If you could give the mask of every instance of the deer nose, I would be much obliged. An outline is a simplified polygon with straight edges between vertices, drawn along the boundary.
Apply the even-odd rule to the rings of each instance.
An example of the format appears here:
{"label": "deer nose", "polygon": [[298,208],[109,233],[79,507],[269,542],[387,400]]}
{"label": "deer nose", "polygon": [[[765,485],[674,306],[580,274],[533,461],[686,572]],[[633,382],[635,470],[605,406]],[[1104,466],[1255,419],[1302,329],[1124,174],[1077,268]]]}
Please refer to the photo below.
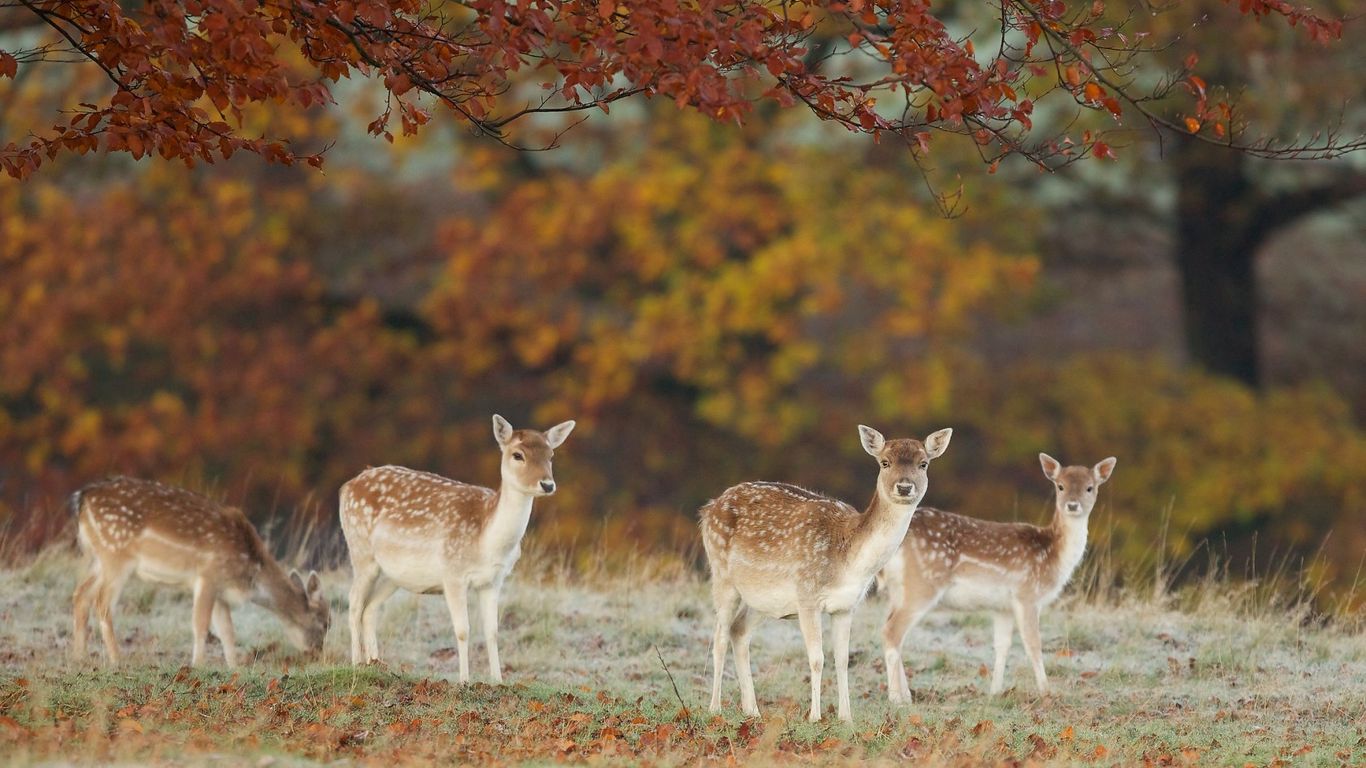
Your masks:
{"label": "deer nose", "polygon": [[915,485],[912,483],[896,483],[895,488],[898,495],[902,497],[909,497],[913,495],[915,491]]}
{"label": "deer nose", "polygon": [[1072,512],[1079,512],[1081,509],[1081,503],[1074,501],[1068,501],[1065,506],[1067,511]]}
{"label": "deer nose", "polygon": [[541,480],[539,484],[542,491],[548,494],[553,492],[556,486],[553,480]]}

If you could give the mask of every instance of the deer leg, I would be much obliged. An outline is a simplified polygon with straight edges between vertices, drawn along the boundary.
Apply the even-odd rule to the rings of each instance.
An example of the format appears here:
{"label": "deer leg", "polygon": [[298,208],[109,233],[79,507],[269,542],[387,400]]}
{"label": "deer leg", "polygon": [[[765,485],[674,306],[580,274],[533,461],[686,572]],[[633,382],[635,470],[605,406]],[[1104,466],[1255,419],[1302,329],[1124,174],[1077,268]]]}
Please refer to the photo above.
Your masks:
{"label": "deer leg", "polygon": [[204,662],[208,634],[210,627],[214,606],[217,601],[217,589],[201,575],[195,582],[193,587],[192,622],[193,643],[192,648],[192,666],[201,666]]}
{"label": "deer leg", "polygon": [[486,645],[491,679],[495,684],[502,684],[503,680],[497,642],[499,585],[493,583],[479,591],[479,601],[480,617]]}
{"label": "deer leg", "polygon": [[849,648],[852,618],[852,611],[845,611],[832,615],[832,630],[834,637],[834,658],[836,667],[838,698],[838,719],[846,721],[852,721],[848,683]]}
{"label": "deer leg", "polygon": [[351,659],[353,664],[360,664],[368,660],[363,641],[363,616],[372,597],[372,589],[380,574],[379,565],[372,560],[362,560],[352,555],[353,579],[349,594],[348,616],[351,644]]}
{"label": "deer leg", "polygon": [[469,671],[469,622],[467,600],[467,586],[462,582],[449,582],[444,587],[444,592],[452,620],[457,644],[459,672],[460,683],[468,683],[470,678]]}
{"label": "deer leg", "polygon": [[821,719],[820,703],[823,662],[823,642],[820,610],[814,607],[801,607],[798,613],[799,624],[806,647],[811,679],[811,706],[808,719],[814,723]]}
{"label": "deer leg", "polygon": [[222,643],[225,661],[228,668],[236,668],[238,664],[236,637],[229,606],[223,600],[216,600],[213,606],[212,615],[212,630]]}
{"label": "deer leg", "polygon": [[908,588],[901,596],[893,594],[889,614],[883,629],[884,661],[888,678],[888,689],[889,701],[893,704],[910,704],[912,698],[901,649],[910,630],[919,623],[938,601],[938,594],[927,595],[917,594]]}
{"label": "deer leg", "polygon": [[709,710],[713,712],[719,712],[721,708],[721,689],[730,630],[740,606],[740,595],[732,586],[713,580],[713,599],[716,612],[716,625],[712,647],[713,663],[713,678],[712,695]]}
{"label": "deer leg", "polygon": [[363,658],[364,662],[379,661],[379,651],[377,633],[377,625],[382,605],[398,590],[398,585],[390,579],[380,575],[370,592],[361,617],[361,635],[363,639]]}
{"label": "deer leg", "polygon": [[910,703],[909,682],[905,671],[901,648],[913,622],[913,612],[906,607],[893,605],[883,629],[884,661],[886,669],[889,701],[893,704]]}
{"label": "deer leg", "polygon": [[102,574],[95,600],[94,610],[106,651],[106,663],[111,666],[117,665],[119,658],[118,645],[112,619],[113,613],[120,595],[131,572],[131,568],[126,568],[122,573]]}
{"label": "deer leg", "polygon": [[737,677],[741,693],[741,709],[746,716],[755,717],[759,715],[753,681],[750,658],[750,645],[755,619],[753,613],[747,606],[741,605],[730,629],[729,638],[734,650]]}
{"label": "deer leg", "polygon": [[1032,665],[1039,694],[1048,694],[1048,685],[1043,663],[1039,625],[1039,610],[1036,604],[1027,604],[1016,600],[1013,605],[1015,617],[1018,624],[1023,645]]}
{"label": "deer leg", "polygon": [[1004,672],[1012,638],[1014,620],[1010,615],[999,613],[993,616],[993,644],[995,658],[990,693],[997,696],[1004,690]]}
{"label": "deer leg", "polygon": [[92,564],[91,572],[78,586],[73,595],[73,631],[72,648],[73,656],[78,660],[84,660],[86,656],[90,613],[93,600],[99,589],[99,578],[97,567]]}

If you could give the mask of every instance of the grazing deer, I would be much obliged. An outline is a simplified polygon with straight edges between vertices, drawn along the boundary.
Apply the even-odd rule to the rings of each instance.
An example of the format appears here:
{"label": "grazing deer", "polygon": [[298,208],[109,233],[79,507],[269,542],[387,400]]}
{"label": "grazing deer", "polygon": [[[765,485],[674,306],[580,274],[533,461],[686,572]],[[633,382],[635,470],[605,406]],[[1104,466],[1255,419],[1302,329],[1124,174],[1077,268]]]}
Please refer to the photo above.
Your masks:
{"label": "grazing deer", "polygon": [[527,527],[534,499],[552,494],[556,487],[552,472],[553,451],[563,443],[575,426],[575,421],[564,422],[543,433],[528,429],[515,430],[502,416],[493,415],[493,432],[501,453],[501,484],[498,491],[453,481],[436,475],[395,466],[370,468],[341,487],[340,518],[353,569],[349,611],[352,663],[379,660],[376,623],[380,606],[401,587],[420,594],[443,594],[450,612],[457,642],[461,683],[469,681],[469,666],[467,593],[472,587],[478,594],[491,678],[496,683],[503,682],[496,639],[499,589],[520,555],[520,544]]}
{"label": "grazing deer", "polygon": [[1004,668],[1012,637],[1012,617],[1032,665],[1039,693],[1049,690],[1042,658],[1039,624],[1040,609],[1055,601],[1082,559],[1086,547],[1088,518],[1097,498],[1097,488],[1109,479],[1117,460],[1111,456],[1090,468],[1081,466],[1062,467],[1056,460],[1044,453],[1039,455],[1044,475],[1057,486],[1053,523],[1046,528],[1028,524],[990,522],[930,508],[922,509],[912,522],[900,552],[884,567],[880,580],[890,597],[890,609],[883,633],[889,697],[893,703],[910,703],[911,695],[900,652],[906,633],[936,604],[955,610],[987,610],[993,612],[995,663],[990,692],[998,695],[1003,688]]}
{"label": "grazing deer", "polygon": [[710,708],[714,713],[721,708],[721,687],[728,640],[733,643],[743,712],[751,717],[758,714],[748,651],[756,613],[798,621],[806,646],[811,676],[810,720],[819,721],[823,661],[822,614],[831,613],[839,699],[838,717],[851,720],[847,675],[851,614],[868,590],[873,578],[895,553],[926,490],[928,462],[944,453],[953,431],[944,429],[929,435],[923,443],[913,439],[886,440],[878,431],[859,425],[863,448],[878,460],[881,468],[872,500],[862,515],[849,505],[791,485],[766,482],[749,482],[736,485],[702,507],[699,518],[703,542],[711,570],[713,599],[717,615],[713,647],[714,675]]}
{"label": "grazing deer", "polygon": [[192,664],[203,664],[209,624],[222,643],[227,666],[238,665],[237,645],[229,607],[249,600],[276,614],[282,621],[290,641],[303,651],[319,652],[330,622],[330,611],[316,571],[305,579],[296,571],[287,572],[270,554],[253,526],[241,511],[181,488],[127,477],[115,477],[89,484],[72,495],[71,504],[78,518],[78,544],[92,559],[89,574],[80,584],[73,595],[74,622],[73,649],[76,658],[85,658],[89,615],[93,606],[110,664],[116,664],[119,656],[112,619],[116,603],[129,577],[134,574],[148,581],[189,587],[193,592],[192,621]]}

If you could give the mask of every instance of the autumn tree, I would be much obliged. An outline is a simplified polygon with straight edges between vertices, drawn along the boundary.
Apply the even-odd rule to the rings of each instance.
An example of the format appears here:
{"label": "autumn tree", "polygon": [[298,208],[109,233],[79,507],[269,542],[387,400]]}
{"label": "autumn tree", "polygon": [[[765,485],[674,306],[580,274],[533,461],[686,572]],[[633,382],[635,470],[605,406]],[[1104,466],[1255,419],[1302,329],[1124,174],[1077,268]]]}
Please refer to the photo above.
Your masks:
{"label": "autumn tree", "polygon": [[[0,147],[0,162],[11,175],[25,178],[56,154],[97,149],[209,162],[246,150],[279,162],[321,159],[290,144],[290,134],[258,135],[241,120],[244,107],[281,102],[307,107],[332,101],[331,85],[352,75],[381,78],[390,97],[369,130],[387,136],[393,124],[414,133],[438,107],[478,132],[510,144],[536,143],[536,134],[516,135],[511,128],[528,116],[602,109],[629,97],[663,98],[721,120],[743,120],[757,101],[799,106],[854,131],[924,150],[933,131],[972,135],[990,164],[1017,153],[1044,167],[1113,153],[1104,131],[1071,132],[1066,123],[1035,131],[1036,103],[1175,126],[1177,114],[1155,108],[1154,99],[1185,93],[1187,114],[1209,127],[1210,139],[1269,154],[1332,155],[1361,142],[1328,140],[1285,146],[1235,137],[1240,125],[1208,97],[1197,74],[1183,64],[1157,83],[1134,77],[1135,68],[1173,42],[1151,35],[1146,5],[1107,10],[1106,3],[1016,0],[999,3],[995,23],[972,34],[954,33],[928,3],[893,0],[841,0],[820,3],[702,2],[697,4],[480,0],[458,3],[376,0],[264,2],[260,0],[165,0],[129,5],[113,0],[4,0],[0,28],[44,27],[48,34],[9,38],[0,49],[0,78],[14,78],[19,68],[77,61],[98,69],[109,83],[101,94],[56,113],[53,125],[25,124]],[[1340,37],[1343,23],[1279,0],[1240,0],[1242,14],[1286,21],[1320,43]],[[307,64],[298,74],[290,62]]]}
{"label": "autumn tree", "polygon": [[[1175,252],[1182,279],[1186,335],[1191,358],[1209,370],[1255,386],[1264,382],[1259,350],[1260,296],[1254,261],[1273,235],[1309,216],[1334,209],[1366,194],[1366,171],[1348,160],[1275,170],[1253,156],[1201,143],[1183,131],[1168,135],[1169,158],[1161,166],[1171,174],[1177,193],[1174,210],[1176,225]],[[1366,115],[1359,103],[1366,93],[1359,73],[1366,61],[1359,46],[1331,48],[1299,46],[1280,29],[1250,25],[1201,48],[1210,76],[1221,82],[1245,82],[1261,96],[1240,106],[1243,120],[1256,120],[1284,134],[1314,130],[1315,125],[1336,125],[1366,133]],[[1190,15],[1204,14],[1212,25],[1227,20],[1229,13],[1219,2],[1195,3]],[[1345,13],[1350,4],[1338,2],[1337,9]],[[1191,124],[1203,133],[1210,126]]]}
{"label": "autumn tree", "polygon": [[[644,551],[684,552],[695,539],[693,512],[720,487],[743,478],[789,479],[856,502],[867,494],[866,463],[850,426],[867,420],[906,434],[952,424],[958,453],[936,469],[932,503],[999,519],[1039,519],[1049,498],[1034,458],[1040,449],[1077,461],[1115,453],[1123,463],[1098,514],[1097,543],[1125,563],[1151,555],[1170,503],[1169,552],[1182,556],[1213,532],[1259,530],[1283,545],[1313,552],[1329,529],[1323,577],[1349,580],[1361,548],[1363,434],[1332,394],[1309,387],[1265,393],[1154,361],[1101,356],[992,365],[973,352],[971,340],[1028,308],[1037,261],[1015,245],[1023,197],[976,202],[958,219],[942,219],[904,182],[914,163],[904,152],[837,134],[756,123],[737,130],[661,104],[657,114],[584,126],[563,154],[522,154],[474,140],[437,153],[450,167],[404,186],[391,171],[414,146],[353,166],[340,155],[325,175],[241,161],[188,172],[168,164],[143,164],[101,180],[61,181],[68,158],[37,178],[0,188],[0,528],[26,516],[58,527],[69,518],[62,502],[73,487],[108,472],[127,472],[200,486],[245,506],[257,518],[335,520],[335,488],[366,465],[393,461],[483,483],[498,476],[486,418],[495,410],[527,424],[579,418],[575,447],[558,458],[564,486],[535,515],[537,546],[564,546],[585,557]],[[385,269],[361,278],[335,271],[357,241],[408,265],[434,256],[434,273],[398,285]],[[402,220],[405,240],[396,239],[392,213],[418,208],[436,187],[461,190],[453,205]]]}
{"label": "autumn tree", "polygon": [[332,485],[403,420],[375,411],[373,399],[408,359],[402,338],[385,331],[373,302],[337,311],[327,306],[317,271],[297,253],[299,228],[309,199],[302,187],[261,190],[238,179],[191,179],[173,169],[106,186],[78,198],[48,183],[0,188],[0,428],[0,514],[1,519],[42,513],[39,525],[58,530],[70,519],[59,503],[74,487],[112,472],[231,484],[238,498],[260,503],[279,493],[297,503],[315,487]]}

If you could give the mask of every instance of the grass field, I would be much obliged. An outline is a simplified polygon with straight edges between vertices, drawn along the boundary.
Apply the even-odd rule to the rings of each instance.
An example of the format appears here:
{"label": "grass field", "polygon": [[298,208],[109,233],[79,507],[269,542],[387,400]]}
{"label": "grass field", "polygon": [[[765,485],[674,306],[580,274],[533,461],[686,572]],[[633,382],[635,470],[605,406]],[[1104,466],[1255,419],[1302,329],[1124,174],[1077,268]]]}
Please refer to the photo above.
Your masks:
{"label": "grass field", "polygon": [[[288,649],[273,618],[251,605],[237,610],[239,642],[254,654],[245,668],[189,670],[189,594],[131,583],[116,623],[126,656],[123,667],[105,670],[98,657],[69,659],[70,595],[83,564],[73,553],[54,550],[19,568],[0,571],[0,754],[6,764],[90,762],[282,765],[335,761],[376,764],[591,761],[658,764],[876,761],[945,764],[1366,765],[1366,635],[1343,622],[1318,626],[1291,609],[1267,605],[1254,590],[1209,583],[1175,595],[1066,597],[1043,618],[1046,660],[1055,693],[1037,698],[1018,640],[1013,648],[1004,697],[985,695],[991,653],[988,617],[935,613],[906,643],[916,704],[889,709],[877,632],[885,604],[874,595],[856,617],[851,678],[855,723],[835,722],[833,674],[827,676],[827,721],[817,725],[803,721],[807,684],[799,632],[792,621],[763,623],[753,644],[762,721],[741,721],[732,669],[723,716],[708,715],[710,612],[705,579],[680,564],[636,564],[615,574],[579,572],[554,558],[529,556],[518,567],[505,594],[500,642],[508,686],[456,685],[452,633],[441,598],[399,594],[387,606],[380,642],[389,665],[353,668],[346,664],[345,570],[326,574],[335,620],[322,660],[305,661]],[[472,668],[478,680],[487,677],[482,644],[476,641]]]}

